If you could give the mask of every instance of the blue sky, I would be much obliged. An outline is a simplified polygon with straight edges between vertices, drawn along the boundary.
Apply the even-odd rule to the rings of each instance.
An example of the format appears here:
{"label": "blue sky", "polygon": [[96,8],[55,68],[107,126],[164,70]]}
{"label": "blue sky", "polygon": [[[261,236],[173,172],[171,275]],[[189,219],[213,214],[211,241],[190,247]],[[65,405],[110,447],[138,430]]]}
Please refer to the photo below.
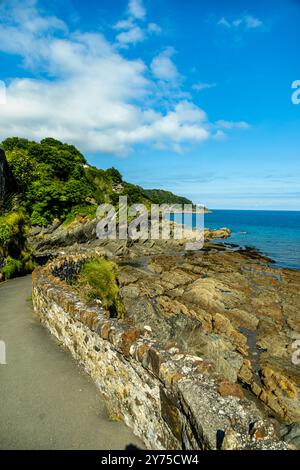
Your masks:
{"label": "blue sky", "polygon": [[6,84],[6,102],[0,101],[0,139],[14,135],[36,139],[51,136],[73,143],[84,152],[90,163],[103,168],[116,166],[127,180],[146,187],[168,189],[212,208],[257,209],[283,209],[300,210],[300,106],[292,103],[292,83],[300,78],[299,44],[300,36],[300,0],[231,1],[177,0],[42,0],[0,0],[0,80]]}

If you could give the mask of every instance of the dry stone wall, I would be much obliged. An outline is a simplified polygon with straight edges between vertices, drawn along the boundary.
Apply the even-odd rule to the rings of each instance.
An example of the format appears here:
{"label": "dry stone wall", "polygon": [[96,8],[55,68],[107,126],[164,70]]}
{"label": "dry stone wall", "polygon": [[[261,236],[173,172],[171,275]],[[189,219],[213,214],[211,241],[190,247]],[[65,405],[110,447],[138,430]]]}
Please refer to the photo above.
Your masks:
{"label": "dry stone wall", "polygon": [[54,260],[44,267],[39,268],[33,272],[33,298],[34,308],[41,321],[50,331],[72,354],[75,359],[83,366],[107,401],[111,413],[117,418],[122,418],[135,434],[143,440],[148,449],[286,449],[287,445],[278,439],[276,426],[270,419],[264,419],[254,403],[235,394],[222,396],[219,392],[221,378],[214,372],[212,364],[198,357],[181,353],[177,347],[165,348],[154,339],[151,328],[137,329],[131,324],[106,317],[101,308],[87,306],[76,296],[65,280],[86,259],[87,255],[81,255]]}

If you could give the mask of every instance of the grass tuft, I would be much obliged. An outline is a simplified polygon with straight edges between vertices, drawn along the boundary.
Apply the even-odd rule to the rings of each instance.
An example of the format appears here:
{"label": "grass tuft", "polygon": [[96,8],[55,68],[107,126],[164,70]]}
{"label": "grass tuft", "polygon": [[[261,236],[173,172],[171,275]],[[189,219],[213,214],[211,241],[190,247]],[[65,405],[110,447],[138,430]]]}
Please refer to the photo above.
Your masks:
{"label": "grass tuft", "polygon": [[100,300],[104,309],[109,311],[111,317],[117,317],[119,318],[124,316],[124,307],[119,294],[119,288],[117,280],[118,272],[117,265],[111,261],[98,257],[100,258],[92,258],[84,263],[76,280],[75,283],[76,288],[86,302],[90,302],[94,300]]}

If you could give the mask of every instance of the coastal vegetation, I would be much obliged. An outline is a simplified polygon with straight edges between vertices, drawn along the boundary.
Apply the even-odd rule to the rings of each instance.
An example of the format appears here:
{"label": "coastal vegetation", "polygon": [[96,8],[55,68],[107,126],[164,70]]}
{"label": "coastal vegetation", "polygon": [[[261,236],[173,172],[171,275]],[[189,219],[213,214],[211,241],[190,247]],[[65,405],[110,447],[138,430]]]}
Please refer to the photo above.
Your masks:
{"label": "coastal vegetation", "polygon": [[129,205],[142,202],[148,209],[152,203],[159,204],[191,203],[191,201],[167,191],[159,190],[146,190],[141,187],[124,181],[122,176],[116,168],[100,169],[89,165],[83,155],[76,147],[49,137],[37,142],[17,137],[10,137],[3,141],[1,145],[7,175],[0,175],[2,180],[6,180],[5,199],[0,201],[0,269],[1,277],[6,279],[31,271],[34,266],[32,255],[27,239],[31,227],[48,227],[55,222],[68,226],[78,219],[85,221],[95,219],[97,207],[103,203],[113,204],[118,210],[119,196],[126,196]]}
{"label": "coastal vegetation", "polygon": [[22,138],[13,137],[3,141],[2,146],[15,181],[15,186],[10,190],[13,194],[18,196],[20,206],[29,217],[31,225],[46,226],[52,223],[54,219],[70,222],[78,215],[91,217],[95,215],[97,206],[102,203],[111,203],[117,206],[120,193],[127,197],[129,204],[142,203],[148,206],[152,203],[191,203],[191,201],[166,191],[158,190],[146,190],[136,185],[125,182],[117,169],[111,168],[104,170],[89,166],[81,152],[72,145],[66,144],[52,138],[45,138],[39,143]]}
{"label": "coastal vegetation", "polygon": [[103,258],[98,257],[87,260],[82,266],[78,275],[71,283],[81,298],[88,303],[95,301],[101,302],[101,306],[107,311],[109,312],[110,317],[122,317],[124,313],[124,307],[119,295],[118,278],[118,268],[116,264]]}
{"label": "coastal vegetation", "polygon": [[147,189],[143,192],[154,202],[152,203],[161,204],[182,204],[180,205],[188,204],[192,204],[192,201],[184,197],[175,195],[169,191],[162,190],[158,189]]}
{"label": "coastal vegetation", "polygon": [[31,252],[27,239],[29,227],[26,215],[21,211],[14,211],[0,217],[0,278],[9,279],[18,275],[27,273],[32,271],[34,267],[34,263],[32,259]]}

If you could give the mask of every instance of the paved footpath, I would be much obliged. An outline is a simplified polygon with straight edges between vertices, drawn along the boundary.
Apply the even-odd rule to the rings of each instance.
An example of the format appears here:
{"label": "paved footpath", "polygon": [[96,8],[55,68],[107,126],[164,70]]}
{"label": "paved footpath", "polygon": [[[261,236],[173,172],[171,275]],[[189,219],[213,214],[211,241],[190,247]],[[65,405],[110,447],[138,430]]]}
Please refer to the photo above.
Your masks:
{"label": "paved footpath", "polygon": [[107,416],[103,399],[99,395],[95,386],[88,377],[77,365],[69,353],[63,350],[49,333],[34,317],[30,300],[31,290],[31,275],[0,284],[0,339],[6,343],[6,365],[0,365],[0,449],[123,449],[130,443],[142,448],[142,444],[123,423],[111,422]]}

